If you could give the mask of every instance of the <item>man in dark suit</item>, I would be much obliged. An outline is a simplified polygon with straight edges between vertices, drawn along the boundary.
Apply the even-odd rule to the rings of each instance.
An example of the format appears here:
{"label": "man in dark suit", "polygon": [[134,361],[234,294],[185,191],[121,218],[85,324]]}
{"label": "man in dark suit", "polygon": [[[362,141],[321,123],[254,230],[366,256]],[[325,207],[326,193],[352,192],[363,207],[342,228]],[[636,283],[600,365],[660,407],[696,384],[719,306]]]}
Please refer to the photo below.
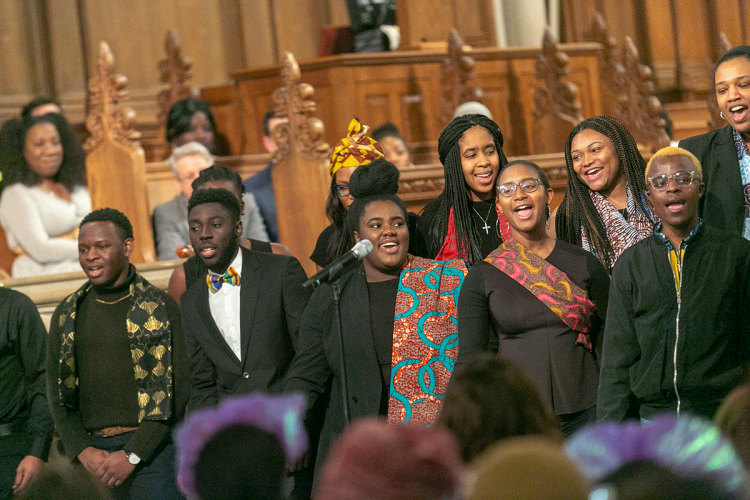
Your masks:
{"label": "man in dark suit", "polygon": [[192,391],[189,410],[217,404],[223,397],[256,391],[279,392],[283,389],[283,379],[294,354],[298,321],[308,301],[309,291],[301,286],[307,275],[294,257],[252,251],[239,247],[239,238],[242,233],[239,204],[235,196],[223,189],[207,189],[194,192],[189,202],[188,212],[191,244],[210,272],[205,279],[195,282],[182,296],[181,304],[187,345],[191,360]]}

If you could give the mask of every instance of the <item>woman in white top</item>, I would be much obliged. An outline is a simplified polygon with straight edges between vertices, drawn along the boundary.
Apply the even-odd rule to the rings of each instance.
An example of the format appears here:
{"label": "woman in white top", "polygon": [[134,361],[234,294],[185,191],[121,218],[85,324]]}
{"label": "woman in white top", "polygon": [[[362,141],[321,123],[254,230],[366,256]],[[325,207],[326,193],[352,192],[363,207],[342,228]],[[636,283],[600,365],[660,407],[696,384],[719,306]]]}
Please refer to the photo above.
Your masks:
{"label": "woman in white top", "polygon": [[91,211],[91,201],[86,185],[85,154],[72,129],[60,114],[51,113],[43,116],[5,124],[16,129],[5,135],[7,139],[0,147],[4,188],[0,197],[0,218],[9,246],[18,255],[12,264],[11,276],[16,278],[75,271],[79,271],[77,235],[78,226],[83,217]]}

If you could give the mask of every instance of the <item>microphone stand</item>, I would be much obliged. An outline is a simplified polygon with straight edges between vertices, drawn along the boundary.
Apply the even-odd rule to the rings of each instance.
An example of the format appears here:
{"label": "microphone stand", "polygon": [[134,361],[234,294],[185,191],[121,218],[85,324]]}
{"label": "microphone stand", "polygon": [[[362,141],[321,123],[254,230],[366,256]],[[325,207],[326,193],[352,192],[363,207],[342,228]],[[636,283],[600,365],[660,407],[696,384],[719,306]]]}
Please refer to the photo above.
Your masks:
{"label": "microphone stand", "polygon": [[330,283],[332,291],[333,301],[335,305],[335,316],[337,328],[338,343],[341,355],[340,363],[341,375],[341,387],[343,402],[343,414],[345,426],[349,426],[350,420],[349,403],[347,377],[346,362],[346,358],[344,348],[344,343],[340,305],[341,291],[339,280],[337,279]]}

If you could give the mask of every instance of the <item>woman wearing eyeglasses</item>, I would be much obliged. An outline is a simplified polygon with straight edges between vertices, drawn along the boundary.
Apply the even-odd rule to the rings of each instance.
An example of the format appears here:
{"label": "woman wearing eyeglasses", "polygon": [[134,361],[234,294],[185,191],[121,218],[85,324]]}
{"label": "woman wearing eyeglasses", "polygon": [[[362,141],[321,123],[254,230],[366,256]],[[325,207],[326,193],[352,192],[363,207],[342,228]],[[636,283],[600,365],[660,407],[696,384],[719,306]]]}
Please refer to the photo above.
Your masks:
{"label": "woman wearing eyeglasses", "polygon": [[[378,142],[366,135],[370,128],[360,123],[355,117],[349,124],[348,133],[335,147],[330,160],[331,188],[326,202],[325,211],[331,223],[319,236],[314,250],[310,258],[316,264],[318,272],[349,250],[355,243],[353,236],[345,228],[345,222],[348,211],[354,199],[349,190],[349,180],[356,168],[367,164],[376,159],[385,157],[384,150]],[[408,251],[413,255],[424,256],[424,243],[417,233],[416,228],[418,216],[412,213],[407,213],[407,222],[410,230],[414,235]]]}
{"label": "woman wearing eyeglasses", "polygon": [[536,384],[542,397],[558,417],[564,434],[568,435],[587,423],[595,420],[599,367],[600,340],[606,313],[609,279],[607,271],[597,258],[579,247],[550,237],[546,232],[553,192],[545,174],[535,163],[520,160],[509,163],[500,173],[497,184],[497,209],[507,218],[512,237],[470,269],[459,296],[459,348],[458,363],[470,362],[474,353],[488,351],[519,363]]}

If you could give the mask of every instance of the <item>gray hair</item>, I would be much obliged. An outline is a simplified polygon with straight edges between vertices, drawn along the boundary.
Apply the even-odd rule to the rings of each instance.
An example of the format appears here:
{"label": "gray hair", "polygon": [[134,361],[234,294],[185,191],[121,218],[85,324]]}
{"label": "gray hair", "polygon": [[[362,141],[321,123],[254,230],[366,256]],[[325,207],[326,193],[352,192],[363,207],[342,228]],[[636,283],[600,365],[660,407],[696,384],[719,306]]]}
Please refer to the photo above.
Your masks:
{"label": "gray hair", "polygon": [[175,148],[167,160],[170,166],[173,176],[177,179],[178,177],[177,162],[184,157],[196,155],[201,156],[208,161],[208,166],[214,165],[214,158],[206,147],[200,143],[196,142],[190,142]]}

